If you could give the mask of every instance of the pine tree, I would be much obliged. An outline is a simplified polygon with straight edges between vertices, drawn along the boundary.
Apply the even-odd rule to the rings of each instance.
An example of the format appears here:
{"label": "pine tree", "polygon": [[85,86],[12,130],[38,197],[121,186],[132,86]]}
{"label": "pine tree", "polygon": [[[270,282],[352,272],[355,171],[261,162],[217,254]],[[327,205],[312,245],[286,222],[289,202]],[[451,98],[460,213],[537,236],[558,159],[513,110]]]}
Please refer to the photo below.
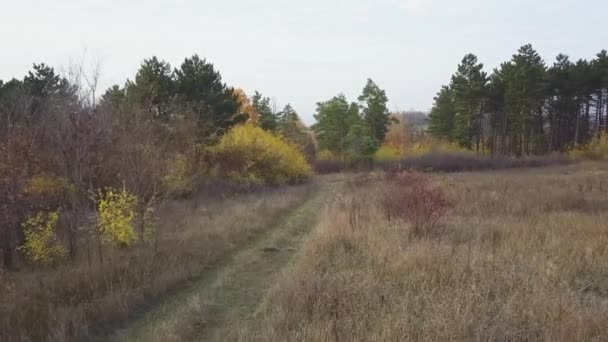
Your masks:
{"label": "pine tree", "polygon": [[316,123],[312,128],[316,134],[320,150],[328,150],[342,158],[346,157],[348,146],[348,141],[347,137],[353,124],[360,119],[358,105],[354,103],[349,104],[346,98],[342,93],[327,101],[317,103],[317,111],[314,116]]}
{"label": "pine tree", "polygon": [[363,103],[362,108],[363,119],[368,126],[372,135],[376,140],[379,143],[383,142],[384,140],[390,124],[390,113],[387,107],[388,99],[384,90],[380,89],[371,79],[367,79],[367,83],[358,99],[359,101]]}
{"label": "pine tree", "polygon": [[264,97],[260,93],[256,91],[252,99],[252,104],[254,109],[258,114],[258,122],[261,128],[267,131],[276,132],[278,123],[278,119],[277,115],[273,110],[270,104],[270,98]]}
{"label": "pine tree", "polygon": [[223,83],[220,73],[214,69],[214,65],[195,55],[190,58],[186,58],[179,68],[175,70],[176,93],[181,105],[192,111],[197,115],[200,127],[208,139],[224,133],[235,124],[246,121],[247,115],[239,112],[240,104],[234,90]]}

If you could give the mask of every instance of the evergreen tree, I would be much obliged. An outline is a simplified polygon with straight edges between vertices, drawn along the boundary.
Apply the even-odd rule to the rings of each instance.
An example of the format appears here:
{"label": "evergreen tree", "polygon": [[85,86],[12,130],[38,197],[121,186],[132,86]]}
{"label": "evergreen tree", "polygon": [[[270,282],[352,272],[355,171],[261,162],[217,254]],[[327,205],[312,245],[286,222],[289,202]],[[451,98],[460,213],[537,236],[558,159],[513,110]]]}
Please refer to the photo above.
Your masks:
{"label": "evergreen tree", "polygon": [[454,107],[453,90],[448,86],[443,86],[434,99],[434,104],[429,114],[428,120],[429,124],[428,131],[433,135],[442,139],[452,140],[454,129],[455,105]]}
{"label": "evergreen tree", "polygon": [[487,75],[483,70],[483,64],[478,62],[477,56],[471,54],[467,54],[459,65],[456,74],[452,76],[452,82],[451,87],[453,94],[453,103],[455,112],[454,116],[452,137],[461,145],[470,148],[475,144],[478,151],[479,149],[483,131],[483,107],[485,102],[486,92]]}
{"label": "evergreen tree", "polygon": [[353,124],[360,119],[358,105],[354,103],[349,104],[343,94],[340,94],[327,101],[317,103],[317,111],[314,117],[317,123],[312,127],[316,135],[320,149],[330,151],[341,158],[345,157],[348,149],[348,141],[347,137]]}
{"label": "evergreen tree", "polygon": [[171,113],[170,111],[175,93],[175,82],[170,64],[155,57],[143,61],[137,73],[133,82],[128,82],[126,88],[126,95],[133,101],[146,110],[153,112],[154,116],[159,118],[164,121],[168,121]]}
{"label": "evergreen tree", "polygon": [[364,120],[368,126],[373,137],[380,143],[384,141],[387,132],[390,124],[390,113],[387,107],[388,99],[384,90],[380,89],[371,79],[367,79],[367,83],[358,99],[359,101],[363,103],[362,111]]}
{"label": "evergreen tree", "polygon": [[264,97],[260,93],[256,91],[252,99],[253,108],[258,114],[258,122],[261,128],[268,131],[272,132],[276,132],[278,123],[278,119],[277,115],[273,110],[270,104],[270,98]]}
{"label": "evergreen tree", "polygon": [[195,54],[190,58],[186,58],[179,69],[175,69],[176,92],[181,105],[194,112],[198,116],[199,125],[205,134],[212,137],[222,134],[235,124],[246,121],[247,115],[239,112],[240,104],[234,90],[223,83],[220,73],[214,69],[213,65]]}

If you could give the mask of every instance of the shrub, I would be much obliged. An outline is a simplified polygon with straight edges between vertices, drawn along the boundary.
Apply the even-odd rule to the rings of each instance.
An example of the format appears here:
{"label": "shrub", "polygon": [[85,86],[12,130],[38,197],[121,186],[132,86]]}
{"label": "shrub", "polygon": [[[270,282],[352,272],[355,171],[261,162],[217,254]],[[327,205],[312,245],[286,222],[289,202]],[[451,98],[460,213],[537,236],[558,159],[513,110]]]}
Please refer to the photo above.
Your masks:
{"label": "shrub", "polygon": [[575,148],[569,151],[568,155],[573,158],[577,159],[600,160],[608,160],[608,132],[606,132],[597,137],[588,144],[580,147]]}
{"label": "shrub", "polygon": [[388,174],[388,185],[382,197],[382,205],[387,215],[387,219],[397,218],[402,219],[412,224],[412,234],[416,236],[427,235],[435,229],[439,220],[444,216],[452,205],[447,199],[441,190],[433,186],[427,177],[416,173],[396,173],[392,174]]}
{"label": "shrub", "polygon": [[330,161],[335,159],[335,158],[334,154],[330,151],[326,149],[322,150],[320,150],[316,155],[316,160],[319,161]]}
{"label": "shrub", "polygon": [[187,157],[182,154],[178,153],[168,162],[167,174],[161,179],[161,187],[163,192],[170,194],[174,194],[183,195],[192,192],[193,188],[193,178],[190,173],[190,165]]}
{"label": "shrub", "polygon": [[244,124],[232,128],[227,134],[223,136],[218,144],[211,149],[221,175],[234,182],[255,185],[277,185],[299,183],[308,180],[312,174],[312,170],[305,157],[296,147],[273,134],[251,124]]}
{"label": "shrub", "polygon": [[62,258],[66,255],[66,250],[57,236],[56,232],[56,228],[59,217],[57,210],[52,212],[40,212],[22,224],[25,240],[24,244],[19,248],[25,255],[29,261],[39,264],[50,264]]}
{"label": "shrub", "polygon": [[109,242],[120,247],[128,247],[134,244],[137,240],[134,224],[138,202],[137,197],[131,194],[125,189],[119,191],[109,188],[103,193],[101,193],[98,203],[98,228],[102,238],[105,242]]}
{"label": "shrub", "polygon": [[380,161],[386,161],[397,160],[401,158],[406,154],[403,148],[394,145],[388,144],[383,144],[374,155],[373,159],[377,162]]}

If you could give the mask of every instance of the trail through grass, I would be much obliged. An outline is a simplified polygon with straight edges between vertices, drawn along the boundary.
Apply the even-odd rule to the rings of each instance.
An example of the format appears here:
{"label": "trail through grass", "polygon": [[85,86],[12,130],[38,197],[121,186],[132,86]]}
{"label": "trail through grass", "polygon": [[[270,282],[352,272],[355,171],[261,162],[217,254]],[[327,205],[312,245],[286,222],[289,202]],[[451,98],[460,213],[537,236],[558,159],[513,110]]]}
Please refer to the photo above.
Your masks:
{"label": "trail through grass", "polygon": [[283,267],[288,264],[308,233],[315,225],[320,211],[329,193],[336,187],[337,183],[324,182],[317,186],[303,203],[273,226],[266,230],[265,234],[231,257],[223,260],[217,270],[202,277],[190,286],[146,314],[139,320],[110,336],[113,341],[173,341],[196,340],[225,340],[238,335],[238,331],[245,329],[252,323],[256,307]]}

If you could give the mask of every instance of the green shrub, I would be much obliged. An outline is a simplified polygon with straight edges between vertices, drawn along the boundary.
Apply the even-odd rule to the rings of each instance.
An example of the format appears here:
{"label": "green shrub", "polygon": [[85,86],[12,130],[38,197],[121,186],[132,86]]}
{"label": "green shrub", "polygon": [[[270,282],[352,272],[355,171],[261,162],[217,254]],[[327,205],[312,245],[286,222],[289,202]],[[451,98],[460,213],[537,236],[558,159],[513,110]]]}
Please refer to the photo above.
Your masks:
{"label": "green shrub", "polygon": [[255,185],[277,185],[299,183],[308,180],[312,174],[312,169],[299,149],[281,138],[273,134],[251,124],[244,124],[232,128],[227,134],[223,136],[218,144],[212,148],[213,156],[221,175],[234,182]]}

